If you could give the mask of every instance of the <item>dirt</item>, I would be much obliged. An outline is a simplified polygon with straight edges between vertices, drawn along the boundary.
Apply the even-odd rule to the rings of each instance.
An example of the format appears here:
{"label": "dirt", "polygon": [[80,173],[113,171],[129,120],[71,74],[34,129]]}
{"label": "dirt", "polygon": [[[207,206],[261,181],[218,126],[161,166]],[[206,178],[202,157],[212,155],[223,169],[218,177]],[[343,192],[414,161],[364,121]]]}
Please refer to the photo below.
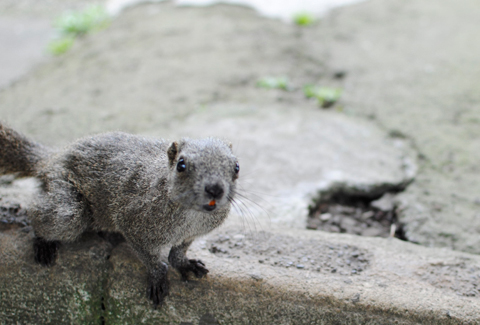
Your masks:
{"label": "dirt", "polygon": [[26,210],[18,203],[7,200],[0,198],[0,231],[8,230],[14,228],[21,228],[29,226],[30,222],[27,216]]}
{"label": "dirt", "polygon": [[334,191],[336,192],[321,195],[315,206],[311,207],[307,223],[307,229],[320,230],[336,233],[348,233],[362,236],[387,237],[395,237],[403,240],[407,240],[403,228],[403,224],[398,221],[397,210],[397,206],[395,200],[396,193],[386,193],[380,197],[372,198],[365,195],[350,195],[340,190]]}

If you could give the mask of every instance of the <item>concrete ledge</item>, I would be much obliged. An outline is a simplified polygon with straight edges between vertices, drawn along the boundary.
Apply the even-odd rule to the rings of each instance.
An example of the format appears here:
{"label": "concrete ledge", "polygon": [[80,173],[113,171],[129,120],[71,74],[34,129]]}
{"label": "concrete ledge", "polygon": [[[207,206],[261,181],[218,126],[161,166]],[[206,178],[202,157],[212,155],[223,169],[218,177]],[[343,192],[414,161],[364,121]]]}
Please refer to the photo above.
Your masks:
{"label": "concrete ledge", "polygon": [[0,230],[0,324],[99,324],[102,313],[101,307],[104,284],[110,266],[106,258],[111,247],[109,243],[95,236],[87,236],[81,241],[75,244],[63,246],[56,265],[50,268],[45,268],[35,264],[33,257],[32,236],[23,229]]}
{"label": "concrete ledge", "polygon": [[0,316],[7,323],[20,323],[37,322],[128,324],[151,323],[216,324],[230,323],[239,324],[350,324],[354,323],[443,324],[475,324],[479,322],[480,298],[478,287],[480,275],[480,257],[442,249],[431,249],[392,239],[368,238],[303,230],[243,233],[234,228],[224,228],[194,243],[189,255],[203,260],[211,271],[207,279],[183,283],[175,271],[170,272],[171,294],[161,309],[154,311],[145,296],[146,273],[143,267],[124,242],[116,247],[94,235],[89,235],[78,244],[61,246],[57,265],[46,269],[34,265],[31,249],[31,236],[20,229],[16,229],[0,232],[1,250],[0,276],[2,280]]}

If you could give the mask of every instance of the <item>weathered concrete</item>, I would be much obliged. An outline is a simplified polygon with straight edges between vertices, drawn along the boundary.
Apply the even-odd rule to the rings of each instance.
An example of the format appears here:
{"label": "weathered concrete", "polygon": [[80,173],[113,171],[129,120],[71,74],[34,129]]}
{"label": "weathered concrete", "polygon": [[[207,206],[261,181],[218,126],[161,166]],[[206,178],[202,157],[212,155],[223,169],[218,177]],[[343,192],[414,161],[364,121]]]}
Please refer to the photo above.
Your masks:
{"label": "weathered concrete", "polygon": [[[465,153],[476,155],[473,123],[459,118],[458,123],[469,137],[463,138],[459,129],[452,127],[454,138],[446,138],[449,128],[440,123],[422,130],[423,120],[441,116],[436,104],[428,105],[435,93],[422,87],[432,87],[452,100],[458,94],[436,79],[422,80],[421,63],[405,67],[404,51],[410,54],[407,39],[383,33],[381,39],[376,37],[380,25],[391,33],[414,17],[419,25],[446,17],[451,27],[454,15],[432,3],[434,16],[427,7],[416,2],[373,1],[338,11],[316,27],[304,30],[275,21],[262,19],[246,8],[223,6],[198,9],[174,7],[170,4],[146,5],[126,11],[108,29],[83,39],[67,54],[45,64],[0,93],[0,116],[15,128],[47,144],[61,145],[81,135],[118,129],[168,138],[214,135],[230,138],[241,160],[243,194],[248,198],[241,199],[224,228],[195,244],[190,254],[204,260],[211,271],[207,280],[186,285],[175,280],[166,308],[153,312],[144,296],[145,271],[124,244],[116,247],[106,261],[112,247],[99,238],[63,248],[58,266],[43,270],[32,264],[30,236],[15,228],[2,233],[2,258],[0,275],[3,285],[1,295],[12,302],[0,308],[8,323],[57,320],[73,321],[66,306],[75,305],[77,288],[92,293],[91,306],[83,317],[108,323],[137,323],[143,321],[247,323],[389,323],[478,323],[480,267],[478,256],[440,249],[430,249],[392,239],[369,238],[304,231],[307,209],[317,192],[341,183],[353,191],[367,193],[396,187],[416,179],[400,197],[408,237],[422,243],[477,252],[478,232],[474,201],[475,187],[449,207],[447,182],[468,188],[475,179],[473,160],[463,160],[469,180],[456,173],[453,181],[431,162],[446,149],[456,150],[456,141],[468,142]],[[307,82],[345,87],[344,97],[335,111],[321,110],[304,98],[300,88]],[[0,186],[0,197],[26,204],[34,189],[30,180]],[[269,75],[287,75],[292,83],[293,91],[255,89],[256,79]],[[11,312],[23,304],[19,286],[31,278],[41,285],[29,287],[28,300],[42,301],[43,314],[32,308]],[[415,105],[399,105],[412,91],[425,109],[419,112]],[[79,256],[98,246],[104,253],[98,262]],[[92,267],[97,273],[75,274],[74,263]],[[385,22],[397,14],[395,7],[416,15],[401,14],[392,28]],[[450,209],[458,210],[457,222],[445,222]],[[44,277],[60,280],[43,292]],[[448,207],[428,203],[431,197],[441,199]],[[430,49],[423,47],[418,56],[431,57]],[[456,241],[447,240],[439,233],[454,233]],[[466,55],[469,63],[476,59],[461,51],[446,56]],[[347,71],[345,79],[332,77],[337,71]],[[383,56],[368,49],[385,47]],[[428,145],[433,136],[438,140],[436,149]],[[467,104],[466,112],[476,118],[475,111]],[[397,44],[395,56],[385,49]],[[468,91],[471,103],[478,103],[473,92]],[[417,33],[416,49],[423,43]],[[100,293],[91,287],[101,282]],[[104,297],[104,312],[97,297]],[[27,270],[15,281],[21,267]],[[469,66],[462,66],[459,80]],[[471,89],[463,82],[458,89]],[[416,81],[425,80],[417,90]],[[373,120],[363,118],[373,112]]]}
{"label": "weathered concrete", "polygon": [[56,265],[51,268],[46,268],[36,265],[33,261],[32,236],[27,228],[19,228],[11,225],[7,230],[5,225],[0,225],[0,254],[1,258],[0,269],[0,324],[100,324],[100,316],[102,316],[102,298],[104,294],[106,279],[109,273],[107,259],[111,246],[108,242],[102,240],[93,235],[87,236],[77,243],[70,245],[64,245],[60,250]]}
{"label": "weathered concrete", "polygon": [[41,2],[29,0],[6,0],[0,2],[0,50],[1,68],[0,77],[0,89],[4,88],[22,78],[38,65],[47,62],[53,57],[47,52],[48,42],[57,36],[53,24],[54,20],[61,14],[69,10],[75,10],[82,9],[87,5],[97,2],[90,0],[67,0],[63,1],[51,0]]}
{"label": "weathered concrete", "polygon": [[46,59],[44,54],[45,50],[45,45],[52,34],[52,30],[48,21],[42,19],[2,17],[0,19],[0,49],[2,61],[2,73],[0,73],[0,89],[6,86],[13,80],[15,80],[26,74],[33,67]]}
{"label": "weathered concrete", "polygon": [[313,42],[307,54],[322,53],[328,67],[348,72],[345,81],[345,113],[372,118],[388,132],[405,137],[416,147],[420,161],[420,171],[415,181],[402,196],[405,207],[400,219],[406,223],[408,237],[425,245],[449,247],[458,250],[480,254],[480,114],[480,44],[477,40],[480,32],[478,21],[480,10],[478,2],[472,0],[422,1],[382,1],[374,0],[344,8],[326,17],[320,28],[304,31],[302,39],[306,42],[319,38],[323,42]]}
{"label": "weathered concrete", "polygon": [[[321,61],[305,60],[296,51],[296,29],[276,21],[266,21],[254,15],[250,9],[217,5],[216,9],[176,9],[169,4],[140,7],[127,12],[108,29],[86,39],[63,57],[41,67],[27,79],[7,89],[0,98],[3,117],[43,142],[61,144],[85,134],[119,129],[170,138],[213,135],[227,137],[236,145],[238,154],[242,159],[242,170],[246,176],[245,193],[255,189],[260,204],[285,225],[305,228],[306,209],[315,193],[337,182],[368,190],[379,186],[400,184],[412,179],[416,171],[412,150],[406,141],[390,138],[373,124],[361,119],[353,119],[337,112],[320,111],[305,99],[300,90],[293,92],[271,91],[255,88],[256,80],[266,74],[288,74],[297,88],[311,80],[313,75],[324,74],[327,69],[317,64]],[[188,21],[197,19],[198,13],[208,18],[200,20],[195,29],[190,29]],[[252,37],[251,31],[265,24],[259,37]],[[235,15],[239,21],[231,21],[227,15]],[[184,19],[184,25],[178,25],[178,19]],[[208,40],[201,36],[205,33],[209,35]],[[234,36],[233,41],[223,42]],[[269,62],[278,62],[272,67]]]}
{"label": "weathered concrete", "polygon": [[210,314],[220,323],[335,324],[369,323],[374,324],[397,323],[404,324],[441,324],[474,323],[480,321],[478,297],[469,296],[479,281],[480,260],[478,256],[453,252],[448,250],[434,250],[392,239],[340,237],[331,234],[300,231],[243,234],[235,229],[225,229],[198,242],[189,255],[199,257],[212,269],[207,280],[186,284],[177,280],[173,281],[172,294],[162,311],[155,311],[143,308],[148,304],[144,296],[144,274],[139,271],[140,265],[132,260],[130,252],[121,247],[114,251],[111,258],[114,268],[110,283],[110,297],[107,301],[107,310],[112,311],[105,318],[115,323],[133,324],[140,321],[150,323],[163,320],[197,323],[201,317]]}
{"label": "weathered concrete", "polygon": [[212,271],[205,280],[183,283],[175,272],[170,272],[172,290],[164,308],[154,311],[145,296],[146,270],[124,242],[112,250],[111,244],[93,235],[86,236],[79,244],[65,245],[60,249],[58,263],[49,269],[33,265],[32,237],[19,228],[0,232],[2,262],[0,272],[2,278],[0,318],[3,324],[20,323],[40,323],[104,324],[177,323],[205,324],[207,320],[214,323],[257,324],[273,323],[280,324],[383,324],[387,323],[408,324],[475,324],[480,321],[478,291],[480,260],[478,256],[444,250],[426,248],[392,239],[358,238],[301,230],[279,232],[241,233],[237,227],[223,229],[195,243],[189,255],[202,259]]}

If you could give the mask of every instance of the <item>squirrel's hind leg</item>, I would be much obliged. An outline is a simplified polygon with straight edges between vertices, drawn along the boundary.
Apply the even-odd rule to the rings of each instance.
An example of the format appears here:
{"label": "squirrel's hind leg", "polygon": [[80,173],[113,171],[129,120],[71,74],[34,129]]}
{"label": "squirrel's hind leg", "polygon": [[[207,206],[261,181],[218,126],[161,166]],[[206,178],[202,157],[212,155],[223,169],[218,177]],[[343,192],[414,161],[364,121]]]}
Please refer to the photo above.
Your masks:
{"label": "squirrel's hind leg", "polygon": [[70,183],[62,181],[55,181],[50,183],[45,193],[42,193],[34,205],[30,214],[32,221],[32,225],[36,236],[33,245],[36,262],[43,265],[48,266],[53,264],[55,260],[59,242],[61,241],[70,242],[74,241],[87,229],[90,223],[90,217],[88,213],[87,205],[83,197]]}

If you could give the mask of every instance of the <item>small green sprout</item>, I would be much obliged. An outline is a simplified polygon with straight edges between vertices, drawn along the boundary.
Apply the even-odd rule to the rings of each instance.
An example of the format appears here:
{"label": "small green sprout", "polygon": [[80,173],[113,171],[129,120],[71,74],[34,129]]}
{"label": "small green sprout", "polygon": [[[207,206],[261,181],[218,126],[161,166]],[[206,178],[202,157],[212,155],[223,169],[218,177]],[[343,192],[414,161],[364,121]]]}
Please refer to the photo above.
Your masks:
{"label": "small green sprout", "polygon": [[313,14],[306,12],[302,12],[298,13],[293,16],[293,20],[296,25],[304,27],[305,26],[309,26],[314,24],[317,20]]}
{"label": "small green sprout", "polygon": [[54,25],[58,32],[59,37],[48,44],[48,51],[55,55],[63,54],[71,48],[74,42],[75,38],[82,36],[93,31],[96,31],[101,29],[107,27],[110,22],[110,18],[104,7],[97,5],[88,6],[85,10],[78,12],[69,12],[62,15],[55,21]]}
{"label": "small green sprout", "polygon": [[52,41],[48,44],[48,48],[49,52],[55,55],[60,55],[66,52],[73,46],[74,42],[74,38],[72,37],[64,37]]}
{"label": "small green sprout", "polygon": [[108,26],[110,18],[104,7],[98,5],[88,6],[85,10],[78,12],[68,12],[59,17],[55,23],[55,26],[60,33],[64,35],[80,36],[88,33],[92,31],[99,30]]}
{"label": "small green sprout", "polygon": [[288,78],[284,77],[265,77],[257,81],[257,87],[269,89],[276,89],[289,90],[290,88]]}
{"label": "small green sprout", "polygon": [[303,89],[304,93],[307,98],[313,98],[317,99],[319,104],[322,108],[326,108],[330,107],[336,103],[339,99],[343,91],[339,88],[321,87],[310,85],[306,85]]}

